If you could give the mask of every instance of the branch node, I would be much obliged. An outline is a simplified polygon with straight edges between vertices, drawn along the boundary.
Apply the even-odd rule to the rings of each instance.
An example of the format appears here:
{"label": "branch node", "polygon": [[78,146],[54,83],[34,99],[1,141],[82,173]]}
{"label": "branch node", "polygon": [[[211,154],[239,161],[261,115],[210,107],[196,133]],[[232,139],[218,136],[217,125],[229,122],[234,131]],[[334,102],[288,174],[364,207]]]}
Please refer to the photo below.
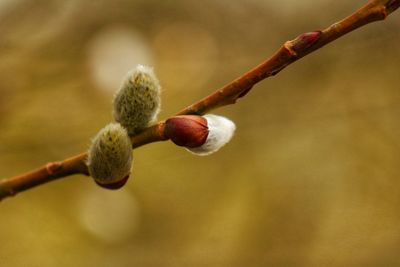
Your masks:
{"label": "branch node", "polygon": [[51,163],[47,163],[45,167],[48,174],[51,175],[52,175],[58,172],[62,167],[63,163],[61,162],[49,162]]}
{"label": "branch node", "polygon": [[170,139],[165,135],[165,129],[166,125],[165,121],[162,121],[158,124],[157,129],[158,133],[159,131],[160,139],[162,140],[166,140]]}
{"label": "branch node", "polygon": [[[293,48],[293,44],[294,40],[290,40],[292,41],[286,41],[283,45],[283,47],[286,51],[290,58],[295,58],[297,57],[297,53],[296,52]],[[274,75],[273,73],[272,75]]]}

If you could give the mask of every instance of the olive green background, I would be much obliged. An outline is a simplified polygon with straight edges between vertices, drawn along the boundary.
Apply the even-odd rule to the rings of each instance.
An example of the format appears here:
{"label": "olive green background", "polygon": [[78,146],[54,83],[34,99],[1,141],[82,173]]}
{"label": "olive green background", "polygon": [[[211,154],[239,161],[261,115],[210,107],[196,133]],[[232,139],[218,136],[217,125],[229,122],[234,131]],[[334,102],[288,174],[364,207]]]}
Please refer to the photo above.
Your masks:
{"label": "olive green background", "polygon": [[[217,153],[206,157],[197,157],[169,142],[152,144],[135,150],[133,174],[125,188],[118,191],[107,191],[96,186],[90,177],[72,176],[30,190],[0,202],[0,266],[234,266],[400,266],[400,162],[399,121],[400,11],[394,13],[384,22],[374,23],[344,37],[293,64],[276,76],[261,83],[235,105],[219,109],[214,112],[236,121],[237,130],[233,140]],[[223,0],[213,1],[175,0],[58,1],[42,0],[0,0],[0,179],[33,169],[49,161],[62,159],[84,151],[98,130],[112,120],[111,109],[112,96],[128,69],[139,63],[153,65],[163,87],[161,120],[171,115],[237,77],[269,56],[285,41],[303,32],[323,28],[351,13],[367,1]]]}

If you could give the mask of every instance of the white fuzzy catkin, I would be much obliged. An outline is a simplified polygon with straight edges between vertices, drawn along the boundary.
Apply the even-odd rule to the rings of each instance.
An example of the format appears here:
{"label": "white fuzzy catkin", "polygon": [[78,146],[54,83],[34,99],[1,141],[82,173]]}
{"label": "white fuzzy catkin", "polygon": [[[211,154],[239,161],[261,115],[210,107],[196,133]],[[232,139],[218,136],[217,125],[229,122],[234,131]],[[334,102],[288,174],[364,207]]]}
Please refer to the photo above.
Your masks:
{"label": "white fuzzy catkin", "polygon": [[233,136],[234,132],[236,128],[235,124],[230,120],[224,117],[216,115],[210,114],[202,116],[207,120],[207,124],[209,132],[207,138],[205,142],[202,146],[194,148],[185,148],[193,153],[197,155],[203,156],[211,154],[219,150],[223,146],[230,141]]}
{"label": "white fuzzy catkin", "polygon": [[119,90],[114,97],[113,106],[113,113],[114,119],[127,129],[129,134],[135,134],[146,128],[148,126],[155,121],[160,109],[160,94],[161,88],[158,80],[154,73],[152,68],[142,65],[138,65],[135,69],[129,72],[123,82]]}
{"label": "white fuzzy catkin", "polygon": [[132,145],[127,132],[119,123],[110,123],[98,132],[96,136],[95,136],[89,149],[87,163],[90,175],[98,182],[102,184],[109,184],[117,182],[121,180],[130,174],[132,162]]}

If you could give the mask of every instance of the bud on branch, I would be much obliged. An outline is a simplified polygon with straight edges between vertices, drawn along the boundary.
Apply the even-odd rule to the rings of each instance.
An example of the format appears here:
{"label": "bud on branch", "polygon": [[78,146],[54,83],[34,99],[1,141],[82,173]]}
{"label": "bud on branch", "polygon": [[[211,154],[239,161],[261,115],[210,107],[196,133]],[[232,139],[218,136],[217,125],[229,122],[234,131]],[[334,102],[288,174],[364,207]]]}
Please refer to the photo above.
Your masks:
{"label": "bud on branch", "polygon": [[126,182],[130,173],[132,162],[132,152],[130,140],[126,130],[119,123],[112,123],[100,130],[93,140],[89,150],[87,164],[90,176],[91,175],[96,183],[105,188],[112,189],[117,189],[123,186]]}
{"label": "bud on branch", "polygon": [[202,155],[202,156],[211,154],[219,150],[223,146],[230,141],[236,128],[234,123],[228,119],[224,117],[211,114],[204,115],[206,116],[185,115],[175,116],[169,119],[165,123],[165,136],[170,139],[177,145],[186,147],[191,152],[197,155]]}
{"label": "bud on branch", "polygon": [[177,145],[187,147],[189,148],[198,147],[205,143],[209,132],[207,124],[207,120],[201,116],[189,115],[181,115],[179,116],[175,116],[171,118],[166,120],[165,125],[164,132],[165,136]]}
{"label": "bud on branch", "polygon": [[152,68],[142,65],[138,65],[135,69],[128,73],[128,74],[123,82],[121,87],[115,96],[113,110],[114,119],[127,129],[128,133],[132,135],[136,134],[146,128],[150,124],[155,121],[160,109],[160,94],[161,88],[158,80],[154,73]]}

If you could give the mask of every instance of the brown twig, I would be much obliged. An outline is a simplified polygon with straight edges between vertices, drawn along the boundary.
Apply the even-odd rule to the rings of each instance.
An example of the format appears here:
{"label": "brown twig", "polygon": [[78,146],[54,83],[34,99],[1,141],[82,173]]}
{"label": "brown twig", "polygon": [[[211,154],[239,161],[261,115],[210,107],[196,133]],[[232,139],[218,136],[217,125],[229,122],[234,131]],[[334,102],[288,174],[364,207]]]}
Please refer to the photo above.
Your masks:
{"label": "brown twig", "polygon": [[[292,40],[284,43],[275,54],[262,63],[235,80],[226,85],[220,89],[177,113],[177,115],[197,114],[200,115],[219,107],[235,103],[240,98],[246,95],[256,83],[270,76],[275,75],[287,66],[297,60],[348,33],[369,23],[384,19],[400,6],[400,0],[370,0],[369,2],[351,15],[321,31],[316,31],[304,33]],[[75,174],[81,174],[88,175],[88,170],[85,162],[87,156],[86,152],[62,161],[49,163],[39,169],[17,176],[0,181],[0,200],[7,197],[41,184],[64,177]],[[132,147],[135,148],[153,142],[167,140],[163,133],[164,122],[160,122],[155,125],[148,128],[136,135],[131,137]]]}

